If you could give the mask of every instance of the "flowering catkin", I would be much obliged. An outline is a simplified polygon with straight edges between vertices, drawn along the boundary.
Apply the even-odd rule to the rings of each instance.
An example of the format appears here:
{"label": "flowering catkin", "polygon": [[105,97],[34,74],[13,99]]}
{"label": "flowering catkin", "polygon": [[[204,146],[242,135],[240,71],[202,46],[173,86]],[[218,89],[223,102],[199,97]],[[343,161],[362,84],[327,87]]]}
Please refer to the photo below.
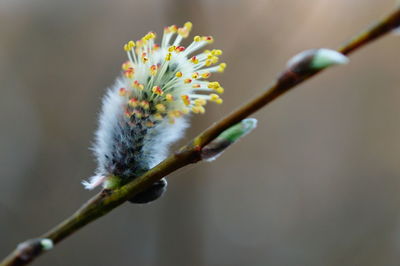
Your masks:
{"label": "flowering catkin", "polygon": [[91,189],[101,184],[106,188],[112,189],[126,183],[139,176],[163,160],[167,155],[168,145],[180,138],[187,125],[186,118],[189,113],[204,113],[207,100],[222,104],[222,99],[217,95],[224,91],[219,83],[206,81],[213,72],[222,72],[227,67],[225,63],[217,64],[222,50],[208,50],[196,55],[192,53],[214,41],[211,36],[195,36],[193,42],[186,47],[181,45],[182,39],[188,37],[192,24],[188,21],[183,27],[171,26],[165,27],[161,45],[155,43],[156,36],[154,32],[150,32],[137,42],[131,41],[124,45],[129,60],[122,64],[123,75],[117,79],[113,87],[108,90],[104,98],[94,145],[94,151],[98,165],[96,175],[83,182],[84,188]]}

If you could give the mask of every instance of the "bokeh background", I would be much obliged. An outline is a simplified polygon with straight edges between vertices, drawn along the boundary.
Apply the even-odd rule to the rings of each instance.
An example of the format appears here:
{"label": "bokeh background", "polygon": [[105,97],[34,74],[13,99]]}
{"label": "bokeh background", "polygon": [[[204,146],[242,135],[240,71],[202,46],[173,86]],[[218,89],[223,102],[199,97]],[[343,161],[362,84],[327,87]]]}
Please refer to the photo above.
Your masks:
{"label": "bokeh background", "polygon": [[[145,206],[126,204],[72,236],[37,261],[35,265],[79,266],[132,265],[154,266],[207,265],[299,265],[303,266],[326,265],[399,265],[400,255],[400,78],[400,38],[395,36],[388,36],[354,54],[349,65],[332,69],[299,87],[255,115],[259,122],[258,129],[228,151],[216,161],[187,167],[170,176],[169,192],[159,201]],[[126,59],[121,45],[130,39],[137,39],[152,29],[160,35],[164,25],[181,24],[188,20],[194,23],[194,34],[212,34],[216,40],[212,47],[224,49],[223,60],[229,64],[225,73],[217,77],[226,89],[223,106],[209,105],[206,115],[193,117],[193,124],[180,145],[251,97],[260,93],[276,76],[291,56],[305,49],[320,47],[334,48],[394,7],[393,0],[190,0],[113,0],[0,0],[0,257],[5,256],[20,241],[37,236],[67,217],[95,192],[85,192],[79,182],[92,174],[95,167],[89,147],[93,138],[102,95],[119,73],[121,62]]]}

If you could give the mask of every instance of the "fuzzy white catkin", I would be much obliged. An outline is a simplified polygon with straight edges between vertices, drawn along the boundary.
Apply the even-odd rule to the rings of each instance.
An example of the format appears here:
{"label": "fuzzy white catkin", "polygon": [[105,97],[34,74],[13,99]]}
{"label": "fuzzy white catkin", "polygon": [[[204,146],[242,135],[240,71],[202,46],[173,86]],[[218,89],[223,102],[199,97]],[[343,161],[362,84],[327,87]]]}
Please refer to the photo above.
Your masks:
{"label": "fuzzy white catkin", "polygon": [[222,72],[226,66],[225,62],[213,67],[218,61],[221,50],[208,50],[196,55],[191,55],[197,50],[212,42],[213,38],[209,36],[195,36],[193,42],[186,48],[180,45],[181,40],[187,37],[193,24],[187,22],[183,27],[179,28],[174,25],[165,28],[161,45],[154,44],[155,33],[150,32],[137,42],[130,41],[123,47],[127,53],[129,60],[122,65],[123,74],[107,92],[103,98],[102,107],[99,118],[99,126],[95,136],[95,142],[93,148],[98,165],[95,176],[82,183],[89,190],[103,183],[103,187],[110,188],[126,183],[142,174],[166,158],[169,146],[181,137],[187,127],[187,118],[190,113],[205,113],[204,107],[207,101],[222,103],[222,99],[215,93],[222,93],[223,89],[217,81],[211,82],[206,80],[214,72]]}
{"label": "fuzzy white catkin", "polygon": [[[153,167],[166,158],[169,146],[183,135],[184,131],[188,126],[186,117],[177,118],[172,125],[167,119],[162,121],[154,127],[147,128],[142,123],[140,127],[129,127],[125,122],[125,118],[123,106],[125,104],[122,97],[119,94],[119,90],[124,84],[122,83],[123,79],[118,79],[113,87],[109,89],[103,99],[102,109],[99,118],[99,127],[95,134],[95,142],[93,149],[98,165],[96,175],[88,182],[84,183],[86,189],[93,189],[92,184],[97,184],[98,180],[106,176],[111,175],[132,177],[139,174],[131,171],[139,168],[144,171]],[[115,164],[113,161],[117,160],[113,154],[125,154],[126,157],[134,157],[134,164],[127,165],[123,172],[115,172],[111,170]],[[123,143],[127,143],[129,146],[136,147],[135,154],[129,154],[129,152],[123,149]],[[133,132],[133,136],[127,133]],[[146,130],[145,134],[141,133]],[[122,160],[130,160],[126,158]]]}

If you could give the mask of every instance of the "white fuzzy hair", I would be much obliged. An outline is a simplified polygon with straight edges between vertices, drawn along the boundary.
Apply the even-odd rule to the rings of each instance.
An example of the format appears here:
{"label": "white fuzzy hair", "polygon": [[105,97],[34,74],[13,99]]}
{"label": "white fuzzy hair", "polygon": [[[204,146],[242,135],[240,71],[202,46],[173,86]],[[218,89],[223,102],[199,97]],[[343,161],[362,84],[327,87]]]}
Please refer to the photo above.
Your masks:
{"label": "white fuzzy hair", "polygon": [[[92,148],[98,164],[96,175],[90,177],[88,181],[81,182],[85,188],[90,190],[100,185],[105,181],[107,177],[114,174],[107,169],[107,166],[110,162],[112,155],[116,148],[116,141],[124,142],[128,141],[121,130],[121,122],[124,118],[124,106],[127,104],[125,99],[119,95],[119,88],[124,87],[126,79],[118,78],[113,87],[108,90],[103,99],[102,104],[102,109],[99,116],[99,126],[95,134],[95,142]],[[181,117],[176,119],[175,123],[171,124],[166,119],[154,127],[148,129],[143,139],[143,147],[139,153],[135,155],[137,165],[143,165],[149,169],[156,165],[166,158],[169,146],[181,137],[187,127],[187,123],[186,118]],[[135,130],[134,127],[129,130]],[[140,134],[139,130],[136,134]]]}

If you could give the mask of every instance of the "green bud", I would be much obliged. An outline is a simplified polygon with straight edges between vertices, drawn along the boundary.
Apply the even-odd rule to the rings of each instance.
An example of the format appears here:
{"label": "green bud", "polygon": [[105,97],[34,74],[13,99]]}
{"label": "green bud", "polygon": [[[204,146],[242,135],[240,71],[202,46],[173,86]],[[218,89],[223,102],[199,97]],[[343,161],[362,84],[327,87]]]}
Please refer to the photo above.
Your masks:
{"label": "green bud", "polygon": [[287,66],[290,71],[301,75],[306,74],[327,68],[336,65],[348,64],[349,60],[346,56],[334,50],[322,48],[320,49],[313,49],[304,51],[298,54],[293,57],[288,61]]}
{"label": "green bud", "polygon": [[108,176],[105,180],[103,186],[106,189],[115,189],[121,186],[121,179],[119,177],[110,175],[112,176]]}
{"label": "green bud", "polygon": [[223,151],[231,145],[236,142],[241,138],[248,134],[257,127],[257,120],[253,118],[249,118],[243,120],[239,123],[231,127],[224,131],[216,138],[208,144],[202,149],[202,153],[201,155],[203,160],[211,161],[215,159],[223,153]]}
{"label": "green bud", "polygon": [[346,64],[350,61],[349,60],[346,56],[334,50],[328,49],[318,49],[314,55],[314,56],[311,62],[311,68],[320,70],[334,65],[341,65]]}
{"label": "green bud", "polygon": [[43,239],[40,242],[41,245],[43,250],[47,250],[45,251],[52,249],[54,245],[52,240],[47,238]]}

